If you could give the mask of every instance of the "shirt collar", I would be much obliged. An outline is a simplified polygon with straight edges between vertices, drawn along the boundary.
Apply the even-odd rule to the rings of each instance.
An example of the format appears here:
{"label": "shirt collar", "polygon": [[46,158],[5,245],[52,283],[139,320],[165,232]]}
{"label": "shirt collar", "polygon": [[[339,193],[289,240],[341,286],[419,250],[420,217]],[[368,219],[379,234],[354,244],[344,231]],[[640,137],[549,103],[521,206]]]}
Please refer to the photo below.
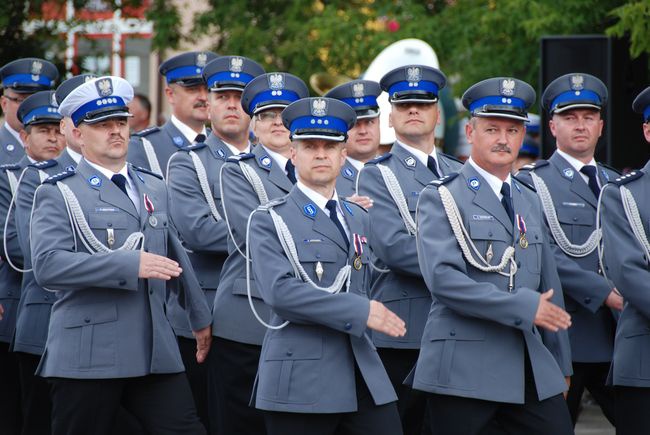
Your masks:
{"label": "shirt collar", "polygon": [[272,157],[284,172],[285,171],[287,162],[288,160],[290,160],[281,154],[271,150],[265,146],[261,145],[266,153],[271,157]]}
{"label": "shirt collar", "polygon": [[[405,144],[397,140],[396,143],[401,146],[407,151],[415,157],[425,166],[427,167],[429,154],[426,153],[418,149]],[[436,166],[438,164],[437,151],[435,145],[430,156],[434,157],[436,162]]]}
{"label": "shirt collar", "polygon": [[471,165],[488,184],[499,200],[501,200],[502,196],[501,192],[502,184],[505,182],[509,184],[512,188],[511,177],[509,173],[505,181],[503,181],[496,176],[490,173],[484,169],[479,166],[470,156],[468,161]]}
{"label": "shirt collar", "polygon": [[190,143],[194,143],[197,135],[202,134],[207,137],[207,131],[204,125],[202,131],[198,133],[181,121],[176,117],[172,113],[171,118],[172,124],[181,132]]}
{"label": "shirt collar", "polygon": [[73,160],[78,164],[80,161],[82,157],[82,155],[73,150],[69,147],[66,147],[66,151]]}
{"label": "shirt collar", "polygon": [[251,145],[249,141],[245,150],[241,150],[225,141],[221,140],[228,148],[234,156],[236,156],[243,153],[247,154],[251,152]]}
{"label": "shirt collar", "polygon": [[299,180],[298,179],[296,185],[302,192],[322,210],[329,215],[329,211],[325,208],[328,200],[332,199],[337,201],[338,207],[340,207],[340,203],[336,191],[334,191],[332,198],[327,198],[318,192],[308,187]]}
{"label": "shirt collar", "polygon": [[31,164],[33,164],[37,162],[38,161],[34,159],[28,155],[27,156],[27,157]]}
{"label": "shirt collar", "polygon": [[562,157],[569,162],[574,169],[578,172],[585,166],[592,166],[597,167],[596,160],[592,157],[590,162],[586,164],[558,148],[556,151]]}
{"label": "shirt collar", "polygon": [[364,166],[364,162],[354,159],[350,157],[347,157],[348,162],[358,171],[360,171]]}
{"label": "shirt collar", "polygon": [[4,124],[7,130],[15,137],[19,144],[24,147],[24,144],[20,137],[19,133],[10,126],[9,123],[5,122]]}
{"label": "shirt collar", "polygon": [[[87,160],[86,161],[89,165],[101,173],[109,180],[111,180],[112,176],[116,174],[111,170]],[[129,187],[134,188],[131,181],[128,171],[127,164],[125,163],[118,173],[122,175],[126,178]]]}

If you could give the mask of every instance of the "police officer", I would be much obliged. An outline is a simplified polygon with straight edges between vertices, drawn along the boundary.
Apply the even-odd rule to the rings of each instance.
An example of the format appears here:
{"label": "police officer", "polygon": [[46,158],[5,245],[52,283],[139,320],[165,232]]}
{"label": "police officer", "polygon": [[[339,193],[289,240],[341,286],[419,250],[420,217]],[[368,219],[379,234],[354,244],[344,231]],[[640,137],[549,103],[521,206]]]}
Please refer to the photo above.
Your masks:
{"label": "police officer", "polygon": [[609,421],[614,425],[614,411],[613,392],[605,385],[611,361],[616,324],[613,313],[622,310],[623,300],[619,293],[600,273],[597,250],[599,238],[596,228],[597,205],[601,187],[609,180],[618,177],[615,171],[595,161],[594,152],[604,124],[600,114],[608,98],[606,86],[596,77],[582,73],[571,73],[559,77],[549,84],[542,96],[542,106],[550,115],[549,128],[556,140],[557,148],[548,161],[541,160],[522,169],[522,178],[535,187],[542,204],[546,221],[555,242],[556,261],[565,297],[566,310],[572,315],[572,325],[569,330],[574,370],[567,399],[573,422],[577,420],[582,395],[585,388],[589,390]]}
{"label": "police officer", "polygon": [[[255,318],[249,304],[246,288],[246,261],[244,257],[246,246],[246,224],[249,215],[258,205],[272,199],[286,195],[291,189],[296,180],[295,168],[290,159],[290,142],[289,133],[279,116],[282,110],[292,102],[308,96],[308,89],[304,82],[295,76],[284,72],[273,72],[256,77],[247,85],[241,97],[243,109],[253,120],[253,130],[260,143],[249,153],[230,158],[222,167],[220,182],[222,196],[223,216],[229,226],[228,257],[223,268],[219,285],[213,308],[214,351],[210,355],[210,372],[211,396],[218,405],[219,434],[265,434],[263,414],[248,406],[253,389],[265,329]],[[270,312],[261,299],[255,281],[251,281],[251,305],[267,321]]]}
{"label": "police officer", "polygon": [[269,435],[293,433],[336,434],[402,434],[394,390],[367,334],[367,327],[395,337],[405,334],[404,322],[378,301],[369,301],[367,295],[370,273],[366,240],[368,236],[368,219],[364,209],[341,198],[335,190],[336,180],[346,156],[342,144],[355,121],[355,112],[345,103],[330,98],[308,98],[292,103],[283,112],[283,121],[292,136],[292,160],[298,171],[298,182],[287,196],[262,206],[252,215],[249,239],[257,241],[250,246],[254,274],[259,292],[272,310],[271,327],[265,337],[260,360],[255,400],[256,407],[264,411]]}
{"label": "police officer", "polygon": [[209,309],[168,213],[167,191],[161,178],[146,171],[126,164],[128,138],[127,105],[133,95],[133,88],[119,77],[100,77],[78,86],[60,103],[60,113],[71,118],[75,125],[73,133],[81,144],[84,157],[74,171],[65,171],[49,178],[36,190],[31,228],[32,263],[37,282],[45,288],[57,292],[58,299],[52,308],[49,331],[44,353],[37,374],[49,379],[52,389],[52,434],[110,433],[120,403],[135,414],[148,432],[161,434],[206,433],[197,417],[172,329],[165,315],[164,306],[168,281],[177,278],[183,282],[184,303],[197,338],[197,360],[204,360],[209,349],[211,336]]}
{"label": "police officer", "polygon": [[154,126],[134,134],[131,138],[127,160],[134,165],[145,168],[164,176],[169,158],[179,149],[195,142],[197,138],[205,140],[208,133],[204,125],[208,119],[207,90],[202,74],[203,69],[208,62],[216,58],[216,54],[208,51],[202,52],[197,52],[184,53],[168,59],[160,65],[159,71],[166,79],[165,95],[172,110],[171,118],[161,127]]}
{"label": "police officer", "polygon": [[[472,146],[471,157],[458,173],[447,176],[428,185],[421,194],[418,209],[417,245],[423,276],[433,296],[413,381],[414,388],[428,392],[428,408],[435,433],[472,435],[479,433],[495,419],[507,433],[556,434],[573,434],[570,417],[561,393],[566,389],[564,376],[570,375],[570,350],[565,329],[570,325],[570,317],[563,309],[562,294],[553,256],[543,224],[541,211],[533,192],[510,176],[511,167],[523,140],[527,110],[535,99],[534,90],[528,84],[513,78],[491,78],[475,84],[464,93],[462,101],[472,116],[466,128],[466,135]],[[540,328],[548,329],[546,348]]]}
{"label": "police officer", "polygon": [[419,351],[425,320],[432,300],[422,278],[418,262],[415,238],[415,210],[420,192],[427,183],[459,168],[461,164],[436,150],[434,145],[435,129],[439,115],[438,92],[445,86],[446,78],[440,70],[424,66],[412,65],[392,70],[381,79],[381,87],[388,93],[391,104],[390,122],[395,131],[397,139],[390,152],[369,162],[360,173],[358,181],[358,193],[372,198],[375,205],[369,210],[371,247],[378,260],[377,265],[382,271],[373,284],[371,297],[384,303],[406,321],[408,333],[403,337],[392,337],[377,333],[373,333],[373,339],[399,398],[398,406],[405,434],[419,434],[422,428],[425,405],[423,395],[403,385],[404,380],[415,365]]}
{"label": "police officer", "polygon": [[[617,434],[630,435],[650,432],[650,416],[648,412],[650,401],[649,362],[648,358],[650,322],[650,301],[647,290],[650,274],[648,263],[650,243],[648,239],[650,216],[647,198],[650,187],[650,162],[644,168],[611,181],[602,191],[602,220],[604,251],[604,263],[606,274],[614,283],[625,299],[625,305],[618,321],[610,379],[615,391],[615,417]],[[632,109],[643,116],[643,133],[646,141],[650,144],[650,86],[635,98]]]}
{"label": "police officer", "polygon": [[[181,149],[170,158],[168,169],[168,181],[172,216],[184,244],[190,251],[189,256],[209,305],[213,304],[223,265],[228,253],[227,237],[228,231],[223,215],[219,174],[226,159],[240,149],[225,141],[237,136],[235,142],[240,147],[242,141],[248,147],[248,132],[250,117],[241,109],[240,98],[245,85],[263,71],[261,66],[249,59],[237,56],[223,56],[208,63],[203,71],[205,81],[209,88],[209,106],[213,129],[206,141],[201,141]],[[180,302],[173,293],[168,303],[168,316],[178,338],[179,346],[200,418],[209,429],[216,433],[216,421],[212,410],[218,407],[217,403],[208,404],[209,381],[207,364],[196,364],[192,331]]]}
{"label": "police officer", "polygon": [[[31,288],[35,283],[31,271],[24,274],[22,278],[21,295],[17,317],[13,347],[19,365],[22,402],[23,425],[22,434],[39,434],[50,433],[50,409],[49,388],[45,380],[34,375],[44,347],[49,321],[49,309],[55,297],[51,294],[34,296]],[[26,98],[17,111],[18,119],[24,127],[19,133],[25,145],[26,156],[21,161],[26,167],[37,167],[59,156],[64,148],[65,141],[60,131],[59,123],[62,118],[54,104],[54,91],[40,91]],[[31,266],[28,238],[29,215],[19,217],[17,206],[17,198],[21,193],[21,186],[26,174],[22,173],[15,197],[16,210],[8,213],[8,228],[13,227],[17,233],[24,268],[28,270]]]}
{"label": "police officer", "polygon": [[337,180],[337,192],[366,208],[372,207],[372,201],[366,197],[364,202],[356,193],[356,185],[358,172],[363,168],[364,164],[377,156],[380,140],[379,106],[376,98],[383,92],[377,82],[366,80],[354,80],[338,86],[329,91],[325,96],[343,101],[349,105],[355,110],[357,117],[356,124],[348,131],[348,139],[345,145],[347,152],[347,159]]}
{"label": "police officer", "polygon": [[25,58],[12,61],[0,68],[0,80],[2,84],[3,94],[0,98],[0,104],[6,121],[0,130],[0,164],[15,163],[25,155],[22,141],[19,134],[22,127],[17,117],[17,109],[27,96],[39,91],[52,89],[59,76],[58,69],[50,62],[37,58]]}

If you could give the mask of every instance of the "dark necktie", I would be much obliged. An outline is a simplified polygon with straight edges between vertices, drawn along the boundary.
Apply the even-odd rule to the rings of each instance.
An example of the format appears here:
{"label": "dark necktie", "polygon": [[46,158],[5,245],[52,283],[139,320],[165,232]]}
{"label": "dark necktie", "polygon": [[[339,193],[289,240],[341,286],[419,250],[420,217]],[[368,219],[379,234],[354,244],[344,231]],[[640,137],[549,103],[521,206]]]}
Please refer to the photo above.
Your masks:
{"label": "dark necktie", "polygon": [[503,196],[501,202],[509,217],[512,223],[514,223],[514,211],[512,203],[510,186],[507,182],[503,182],[500,192]]}
{"label": "dark necktie", "polygon": [[584,174],[588,177],[588,185],[591,190],[594,194],[597,199],[600,193],[600,188],[598,184],[597,175],[597,168],[593,166],[589,165],[584,165],[579,171]]}
{"label": "dark necktie", "polygon": [[347,245],[349,246],[349,240],[344,228],[341,223],[338,217],[337,208],[337,200],[329,200],[326,204],[326,208],[329,212],[330,218],[340,232]]}
{"label": "dark necktie", "polygon": [[207,137],[203,134],[198,134],[195,139],[194,142],[198,143],[202,143],[205,142],[206,138]]}
{"label": "dark necktie", "polygon": [[434,175],[436,179],[440,178],[439,172],[438,172],[435,158],[429,155],[427,159],[427,166],[429,169]]}
{"label": "dark necktie", "polygon": [[295,167],[291,160],[287,160],[287,162],[285,166],[285,169],[287,173],[287,177],[288,177],[292,184],[295,184],[297,181],[295,173]]}
{"label": "dark necktie", "polygon": [[126,188],[126,178],[124,175],[120,174],[115,174],[111,177],[111,181],[117,185],[121,191],[123,191],[125,195],[129,196],[128,195]]}

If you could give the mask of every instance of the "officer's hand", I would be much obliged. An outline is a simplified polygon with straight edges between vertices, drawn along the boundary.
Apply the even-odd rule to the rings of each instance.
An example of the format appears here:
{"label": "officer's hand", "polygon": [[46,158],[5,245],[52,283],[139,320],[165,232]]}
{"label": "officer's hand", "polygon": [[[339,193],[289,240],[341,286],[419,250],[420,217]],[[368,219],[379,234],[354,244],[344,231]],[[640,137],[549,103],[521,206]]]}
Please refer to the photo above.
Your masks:
{"label": "officer's hand", "polygon": [[197,346],[196,358],[198,363],[203,363],[206,359],[210,349],[212,340],[211,325],[204,328],[197,331],[193,331],[193,334],[196,340]]}
{"label": "officer's hand", "polygon": [[605,305],[615,310],[622,311],[624,302],[623,298],[617,290],[618,289],[614,289],[608,296],[605,301]]}
{"label": "officer's hand", "polygon": [[346,200],[353,202],[360,206],[366,208],[364,209],[368,209],[372,207],[374,202],[370,197],[366,196],[360,196],[356,194],[347,197]]}
{"label": "officer's hand", "polygon": [[0,320],[2,320],[3,319],[4,309],[2,305],[0,303]]}
{"label": "officer's hand", "polygon": [[405,322],[381,303],[371,299],[370,304],[369,316],[367,321],[367,325],[369,328],[393,337],[400,337],[406,334]]}
{"label": "officer's hand", "polygon": [[535,325],[542,327],[551,331],[556,332],[560,329],[567,329],[571,324],[571,316],[563,309],[550,302],[553,295],[553,288],[548,291],[541,294],[534,322]]}
{"label": "officer's hand", "polygon": [[159,255],[141,251],[138,277],[147,279],[152,278],[156,279],[169,280],[179,276],[182,272],[182,270],[177,262]]}

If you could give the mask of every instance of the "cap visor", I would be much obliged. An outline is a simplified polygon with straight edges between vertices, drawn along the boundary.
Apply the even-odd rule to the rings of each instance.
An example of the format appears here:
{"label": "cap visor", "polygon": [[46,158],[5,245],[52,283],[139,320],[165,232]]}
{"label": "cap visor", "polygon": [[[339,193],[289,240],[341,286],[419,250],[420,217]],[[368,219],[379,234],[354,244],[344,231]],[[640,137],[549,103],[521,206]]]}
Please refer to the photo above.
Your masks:
{"label": "cap visor", "polygon": [[526,122],[530,122],[527,116],[507,113],[491,112],[486,112],[488,113],[482,112],[484,113],[477,113],[472,116],[486,118],[494,117],[511,119]]}
{"label": "cap visor", "polygon": [[89,124],[93,124],[107,119],[116,118],[126,118],[134,116],[126,111],[117,111],[115,112],[108,112],[97,116],[90,119],[83,119],[80,121]]}
{"label": "cap visor", "polygon": [[556,108],[556,109],[551,112],[554,113],[561,113],[569,110],[576,109],[591,109],[598,110],[598,111],[602,110],[602,107],[594,104],[588,103],[574,103],[576,104],[572,104],[565,106]]}
{"label": "cap visor", "polygon": [[398,99],[389,99],[389,102],[392,104],[416,103],[429,104],[433,104],[438,102],[438,99],[429,99],[414,97],[410,98]]}
{"label": "cap visor", "polygon": [[344,142],[346,139],[346,137],[342,135],[337,136],[327,135],[321,135],[314,133],[308,134],[295,134],[291,136],[291,140],[317,139],[326,140],[336,142]]}

